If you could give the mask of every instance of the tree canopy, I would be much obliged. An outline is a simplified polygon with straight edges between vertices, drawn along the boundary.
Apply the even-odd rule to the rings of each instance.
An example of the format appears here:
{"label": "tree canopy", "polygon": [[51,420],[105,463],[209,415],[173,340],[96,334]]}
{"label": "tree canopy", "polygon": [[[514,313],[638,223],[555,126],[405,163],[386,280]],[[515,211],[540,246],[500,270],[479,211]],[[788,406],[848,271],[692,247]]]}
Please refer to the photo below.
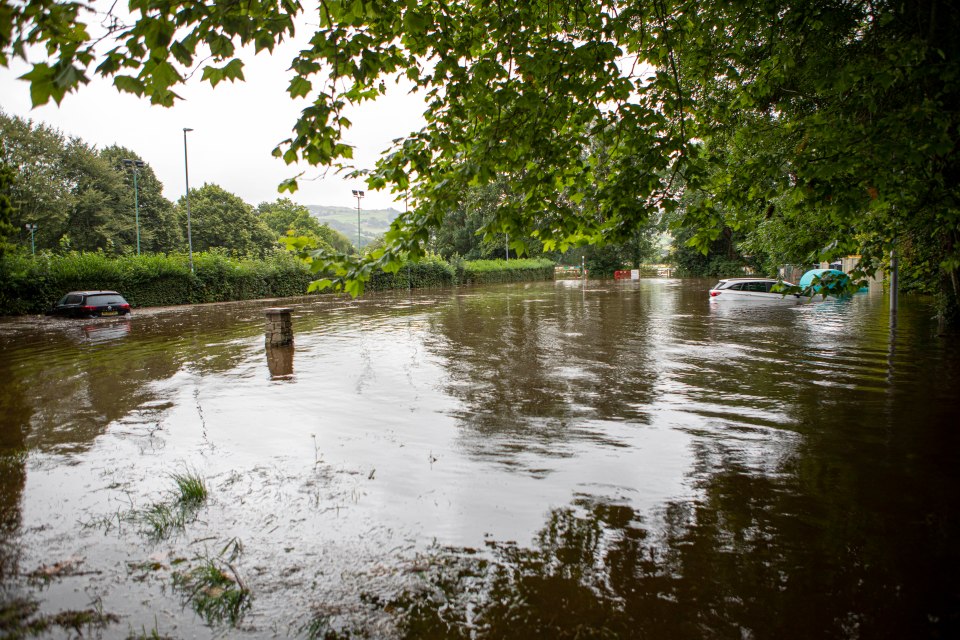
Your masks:
{"label": "tree canopy", "polygon": [[[276,235],[257,215],[254,209],[238,196],[227,191],[217,185],[208,183],[199,188],[191,189],[189,195],[190,201],[192,246],[194,251],[206,251],[213,248],[220,248],[234,251],[241,254],[262,255],[271,248],[277,246]],[[178,201],[177,212],[180,226],[186,228],[186,195]]]}
{"label": "tree canopy", "polygon": [[[426,126],[400,139],[366,175],[368,186],[410,194],[415,207],[395,220],[382,249],[362,256],[314,260],[316,269],[337,269],[336,284],[356,294],[376,265],[394,269],[404,257],[422,255],[431,232],[467,189],[506,176],[514,195],[501,201],[489,229],[509,233],[512,247],[522,252],[531,237],[549,250],[627,239],[650,218],[677,210],[684,189],[704,192],[694,207],[684,208],[677,224],[696,229],[690,244],[705,249],[727,227],[748,231],[775,223],[807,240],[793,243],[824,257],[861,251],[868,266],[879,266],[892,245],[919,244],[956,299],[960,261],[957,148],[960,9],[942,0],[659,0],[553,2],[549,0],[373,2],[369,0],[324,0],[307,13],[296,0],[260,0],[243,4],[129,1],[130,18],[89,14],[85,3],[45,1],[22,3],[0,0],[0,65],[38,43],[49,53],[26,74],[35,103],[59,100],[94,73],[113,78],[116,87],[168,106],[176,100],[175,88],[198,70],[210,84],[243,79],[238,46],[269,49],[292,33],[297,19],[317,25],[308,45],[291,62],[290,96],[308,101],[290,135],[273,153],[287,161],[326,165],[349,162],[353,150],[343,142],[346,106],[379,97],[400,77],[427,100]],[[295,177],[281,186],[296,189]],[[105,35],[89,25],[104,24]]]}

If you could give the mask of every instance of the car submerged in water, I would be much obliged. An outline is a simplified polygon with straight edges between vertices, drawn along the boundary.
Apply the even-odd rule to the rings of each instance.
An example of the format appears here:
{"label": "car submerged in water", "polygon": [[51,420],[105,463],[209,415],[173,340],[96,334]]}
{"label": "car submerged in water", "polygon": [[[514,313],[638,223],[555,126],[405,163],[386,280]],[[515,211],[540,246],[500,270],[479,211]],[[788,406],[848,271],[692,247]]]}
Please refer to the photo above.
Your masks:
{"label": "car submerged in water", "polygon": [[785,294],[775,289],[775,285],[779,284],[785,287],[793,287],[792,283],[771,278],[748,278],[732,278],[722,279],[709,291],[710,301],[730,300],[751,301],[767,300],[772,301],[782,301],[792,303],[798,302],[803,296],[794,293]]}
{"label": "car submerged in water", "polygon": [[67,293],[63,298],[48,311],[46,315],[76,318],[85,318],[119,316],[130,314],[130,304],[118,293],[114,291],[101,291],[75,291]]}

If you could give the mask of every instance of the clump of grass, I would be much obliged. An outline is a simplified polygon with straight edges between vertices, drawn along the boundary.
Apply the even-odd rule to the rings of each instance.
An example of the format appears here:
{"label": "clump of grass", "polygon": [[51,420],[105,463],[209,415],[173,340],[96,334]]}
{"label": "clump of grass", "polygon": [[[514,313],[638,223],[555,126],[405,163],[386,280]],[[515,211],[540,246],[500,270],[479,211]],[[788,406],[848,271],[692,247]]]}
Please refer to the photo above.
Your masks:
{"label": "clump of grass", "polygon": [[165,538],[175,531],[183,530],[187,523],[208,498],[208,491],[205,481],[197,472],[188,470],[181,473],[170,474],[176,488],[170,493],[169,499],[155,503],[139,513],[139,519],[148,529],[152,537],[159,539]]}
{"label": "clump of grass", "polygon": [[232,563],[242,553],[242,546],[239,540],[233,539],[224,548],[217,557],[201,556],[199,565],[185,572],[173,574],[174,587],[180,591],[187,603],[209,624],[228,622],[235,627],[252,604],[252,594],[240,577]]}
{"label": "clump of grass", "polygon": [[204,480],[200,475],[195,472],[186,471],[182,473],[176,473],[171,476],[177,487],[178,495],[177,497],[179,504],[189,507],[198,507],[204,503],[208,497],[208,491]]}
{"label": "clump of grass", "polygon": [[146,525],[152,536],[157,539],[165,538],[174,531],[182,530],[186,526],[187,513],[183,508],[163,502],[159,502],[152,505],[140,513],[141,521]]}

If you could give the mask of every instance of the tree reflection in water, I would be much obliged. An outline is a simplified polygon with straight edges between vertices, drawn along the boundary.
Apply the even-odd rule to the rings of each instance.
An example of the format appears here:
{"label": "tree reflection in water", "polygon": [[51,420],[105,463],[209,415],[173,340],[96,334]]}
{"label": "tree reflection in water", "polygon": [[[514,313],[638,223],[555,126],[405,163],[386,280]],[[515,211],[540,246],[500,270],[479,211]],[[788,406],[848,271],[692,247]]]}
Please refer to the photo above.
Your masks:
{"label": "tree reflection in water", "polygon": [[553,510],[531,548],[491,541],[486,550],[445,549],[417,562],[420,580],[386,605],[406,638],[762,638],[957,637],[957,606],[950,596],[950,586],[923,568],[912,572],[907,563],[891,562],[889,547],[871,544],[865,528],[855,525],[863,513],[842,521],[826,519],[779,479],[755,474],[734,465],[713,477],[702,501],[670,503],[648,522],[630,507],[584,497],[569,507]]}

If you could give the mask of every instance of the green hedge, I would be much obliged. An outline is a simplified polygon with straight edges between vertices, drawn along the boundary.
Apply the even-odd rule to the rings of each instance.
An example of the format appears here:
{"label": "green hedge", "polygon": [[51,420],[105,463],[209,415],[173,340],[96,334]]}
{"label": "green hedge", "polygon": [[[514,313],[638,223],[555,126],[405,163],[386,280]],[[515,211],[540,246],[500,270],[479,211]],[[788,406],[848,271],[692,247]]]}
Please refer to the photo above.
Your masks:
{"label": "green hedge", "polygon": [[455,270],[451,265],[438,256],[434,255],[429,255],[416,262],[408,262],[395,273],[378,272],[374,274],[366,284],[365,291],[379,291],[392,289],[449,287],[455,285]]}
{"label": "green hedge", "polygon": [[194,253],[194,274],[190,269],[187,255],[147,255],[112,258],[100,253],[72,253],[65,255],[40,255],[35,258],[24,255],[6,255],[0,265],[0,306],[6,314],[43,313],[68,290],[117,290],[135,307],[144,307],[303,295],[313,277],[303,263],[286,253],[276,253],[263,260],[235,258],[219,252]]}
{"label": "green hedge", "polygon": [[[119,292],[135,307],[163,306],[305,295],[309,282],[317,277],[309,272],[307,266],[288,253],[279,252],[264,259],[249,259],[232,257],[223,252],[194,253],[195,271],[191,273],[188,256],[155,254],[112,258],[100,253],[43,254],[35,257],[22,254],[7,255],[0,259],[0,308],[4,314],[43,313],[67,292],[74,290],[114,290]],[[432,254],[415,263],[408,263],[395,273],[375,273],[366,286],[367,291],[414,288],[428,288],[553,279],[554,264],[548,260],[504,260],[456,261],[453,265]]]}
{"label": "green hedge", "polygon": [[545,259],[524,259],[502,260],[487,260],[465,261],[457,265],[457,283],[462,284],[490,284],[521,281],[533,281],[553,279],[555,265],[553,261]]}

